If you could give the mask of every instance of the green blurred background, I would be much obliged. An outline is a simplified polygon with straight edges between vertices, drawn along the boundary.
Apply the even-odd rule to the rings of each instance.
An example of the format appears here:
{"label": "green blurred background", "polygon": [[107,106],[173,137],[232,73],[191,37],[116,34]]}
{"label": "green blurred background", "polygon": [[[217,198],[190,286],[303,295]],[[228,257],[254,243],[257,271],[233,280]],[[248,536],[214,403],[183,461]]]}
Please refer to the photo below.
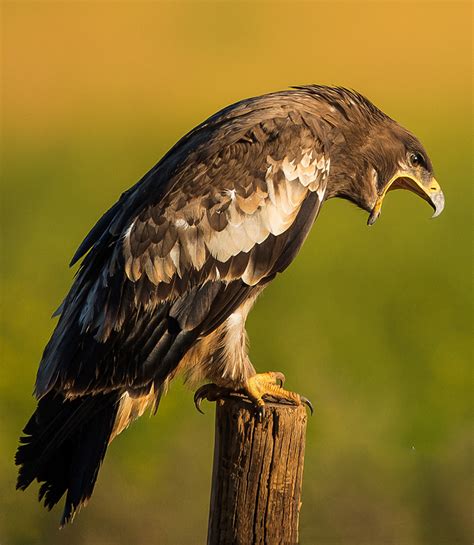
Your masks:
{"label": "green blurred background", "polygon": [[6,1],[2,6],[2,346],[0,381],[0,539],[2,545],[51,544],[199,544],[205,541],[213,441],[213,407],[207,404],[204,418],[193,409],[192,394],[176,382],[153,419],[144,418],[111,444],[91,502],[72,526],[58,532],[59,509],[49,514],[36,502],[37,488],[15,493],[13,458],[19,432],[36,405],[31,395],[37,364],[55,323],[49,319],[72,281],[68,261],[87,230],[118,195],[141,177],[180,136],[218,109],[241,98],[305,83],[339,84],[355,88],[420,137],[429,151],[447,199],[446,211],[437,221],[429,221],[430,208],[412,194],[396,191],[387,198],[381,219],[369,230],[365,214],[343,201],[327,202],[306,245],[292,267],[266,290],[249,320],[252,359],[259,370],[278,369],[287,373],[288,386],[307,395],[318,408],[308,427],[301,530],[302,545],[351,544],[451,545],[472,543],[471,352],[471,245],[472,169],[471,2],[445,2],[81,2]]}

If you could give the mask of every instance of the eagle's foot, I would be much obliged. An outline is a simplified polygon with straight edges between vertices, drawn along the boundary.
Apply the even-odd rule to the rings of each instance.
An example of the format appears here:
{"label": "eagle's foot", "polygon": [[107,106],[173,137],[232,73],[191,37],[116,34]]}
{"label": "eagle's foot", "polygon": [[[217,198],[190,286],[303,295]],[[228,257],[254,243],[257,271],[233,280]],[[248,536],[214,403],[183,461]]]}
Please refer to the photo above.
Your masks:
{"label": "eagle's foot", "polygon": [[305,404],[313,414],[313,407],[310,401],[306,398],[294,392],[288,391],[283,388],[285,377],[283,373],[277,372],[266,372],[268,373],[257,374],[246,380],[244,387],[234,390],[214,384],[207,384],[199,388],[194,395],[194,402],[198,411],[202,413],[201,404],[203,399],[210,401],[216,401],[220,399],[232,397],[246,397],[255,405],[257,419],[262,422],[265,412],[265,401],[298,405]]}
{"label": "eagle's foot", "polygon": [[295,392],[284,390],[283,385],[285,381],[285,376],[279,372],[266,372],[268,373],[257,374],[247,379],[245,387],[242,390],[246,395],[254,404],[256,408],[256,413],[257,419],[262,422],[265,412],[265,401],[287,404],[300,405],[307,405],[312,415],[313,411],[313,407],[310,401],[305,397]]}

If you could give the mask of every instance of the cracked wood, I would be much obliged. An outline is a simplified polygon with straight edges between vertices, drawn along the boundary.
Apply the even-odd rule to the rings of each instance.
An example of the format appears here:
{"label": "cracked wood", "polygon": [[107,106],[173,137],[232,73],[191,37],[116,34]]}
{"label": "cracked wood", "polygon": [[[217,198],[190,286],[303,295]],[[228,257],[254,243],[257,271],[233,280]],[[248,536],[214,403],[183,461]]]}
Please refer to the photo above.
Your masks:
{"label": "cracked wood", "polygon": [[301,497],[307,416],[304,407],[267,403],[265,416],[261,424],[254,418],[252,406],[244,400],[229,399],[217,402],[215,447],[208,538],[208,545],[286,545],[298,543],[298,527],[301,505]]}

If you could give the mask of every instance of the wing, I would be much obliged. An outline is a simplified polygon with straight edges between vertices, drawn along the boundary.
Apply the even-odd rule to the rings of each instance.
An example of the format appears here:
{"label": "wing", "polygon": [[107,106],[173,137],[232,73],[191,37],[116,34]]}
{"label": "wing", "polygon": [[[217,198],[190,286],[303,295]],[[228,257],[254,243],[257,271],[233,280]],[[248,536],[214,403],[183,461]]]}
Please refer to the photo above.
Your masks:
{"label": "wing", "polygon": [[45,351],[37,377],[36,394],[42,396],[54,387],[74,396],[122,387],[142,393],[153,385],[157,391],[195,341],[218,327],[239,305],[287,267],[301,246],[317,214],[324,195],[329,164],[323,145],[301,115],[291,111],[276,113],[270,109],[256,124],[253,113],[223,122],[208,123],[195,130],[129,192],[99,221],[79,249],[75,259],[88,251],[74,284],[62,306],[59,323]]}

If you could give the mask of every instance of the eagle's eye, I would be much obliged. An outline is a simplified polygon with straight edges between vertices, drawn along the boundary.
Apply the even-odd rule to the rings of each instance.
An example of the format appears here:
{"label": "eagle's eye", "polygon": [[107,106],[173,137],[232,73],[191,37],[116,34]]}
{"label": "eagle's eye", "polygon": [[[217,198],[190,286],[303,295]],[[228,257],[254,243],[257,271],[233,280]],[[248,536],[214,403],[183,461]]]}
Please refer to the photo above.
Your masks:
{"label": "eagle's eye", "polygon": [[417,152],[416,152],[409,154],[409,160],[412,167],[424,166],[426,165],[425,160],[422,154]]}

